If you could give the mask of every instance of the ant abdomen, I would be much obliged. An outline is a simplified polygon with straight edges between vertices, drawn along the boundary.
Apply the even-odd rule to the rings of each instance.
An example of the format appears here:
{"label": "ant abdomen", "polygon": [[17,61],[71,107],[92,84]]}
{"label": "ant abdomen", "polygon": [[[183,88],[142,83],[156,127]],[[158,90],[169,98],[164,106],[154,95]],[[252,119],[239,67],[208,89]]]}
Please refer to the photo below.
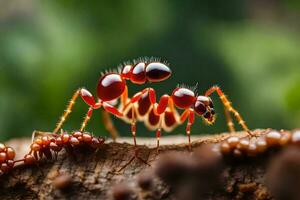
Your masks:
{"label": "ant abdomen", "polygon": [[121,74],[123,78],[128,79],[132,82],[136,84],[143,84],[147,82],[158,82],[163,81],[170,77],[171,75],[171,71],[169,67],[165,64],[160,62],[139,62],[134,65],[125,65],[122,70]]}

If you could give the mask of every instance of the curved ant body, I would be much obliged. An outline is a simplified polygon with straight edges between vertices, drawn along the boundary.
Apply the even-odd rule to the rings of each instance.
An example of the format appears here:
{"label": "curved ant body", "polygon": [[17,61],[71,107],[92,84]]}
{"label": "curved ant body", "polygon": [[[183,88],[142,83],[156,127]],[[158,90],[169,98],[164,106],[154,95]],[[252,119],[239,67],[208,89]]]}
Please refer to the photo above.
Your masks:
{"label": "curved ant body", "polygon": [[[87,89],[78,89],[73,96],[67,108],[53,132],[56,134],[71,111],[77,97],[80,96],[89,107],[88,111],[79,131],[82,133],[92,115],[93,110],[103,107],[105,111],[118,117],[131,124],[131,132],[134,140],[135,154],[131,161],[135,158],[137,158],[146,163],[137,156],[136,129],[136,120],[143,121],[148,128],[152,130],[156,130],[157,144],[157,151],[159,146],[159,141],[162,129],[166,131],[171,131],[177,126],[183,123],[187,120],[186,131],[189,142],[189,148],[191,149],[190,131],[195,119],[195,113],[203,118],[208,124],[212,124],[215,120],[215,113],[212,100],[209,96],[216,91],[225,107],[225,112],[228,126],[230,131],[234,131],[234,126],[229,112],[233,113],[237,120],[244,130],[251,134],[248,128],[238,112],[232,107],[230,102],[219,87],[215,86],[211,88],[202,96],[196,96],[192,90],[185,87],[179,87],[175,88],[171,95],[164,94],[157,103],[156,100],[156,91],[152,88],[147,88],[137,93],[131,98],[128,97],[128,93],[126,80],[130,80],[134,84],[143,84],[147,82],[160,82],[170,77],[171,71],[167,65],[156,60],[139,60],[133,64],[128,64],[124,65],[119,73],[114,72],[110,72],[102,75],[99,80],[97,86],[97,101]],[[121,99],[119,109],[113,106],[111,102],[120,98]],[[105,125],[113,133],[113,126],[108,119],[109,126]],[[184,110],[180,116],[175,108]]]}
{"label": "curved ant body", "polygon": [[53,160],[53,152],[56,157],[58,153],[64,148],[69,153],[73,154],[73,148],[80,145],[86,145],[96,150],[99,149],[104,142],[104,138],[100,137],[95,137],[87,133],[75,132],[70,134],[63,132],[60,135],[48,134],[43,133],[44,136],[40,136],[34,139],[30,146],[30,150],[28,154],[26,154],[23,158],[18,160],[14,160],[16,154],[13,148],[5,146],[5,145],[0,143],[0,175],[10,172],[17,163],[23,163],[27,165],[31,165],[36,163],[36,162],[44,157],[49,160]]}
{"label": "curved ant body", "polygon": [[[230,102],[219,87],[216,86],[212,87],[202,96],[195,95],[194,91],[186,87],[176,87],[173,91],[171,95],[166,94],[160,97],[157,103],[156,93],[153,88],[147,88],[137,93],[130,98],[128,97],[127,80],[135,84],[143,84],[147,82],[158,82],[163,81],[171,76],[171,70],[167,65],[156,60],[143,60],[139,59],[132,64],[125,64],[119,72],[109,72],[100,76],[97,86],[97,101],[89,91],[83,88],[79,88],[72,97],[70,102],[51,135],[46,135],[36,138],[34,133],[30,152],[22,159],[12,162],[12,153],[9,157],[6,152],[5,159],[0,147],[0,163],[6,163],[10,169],[18,162],[23,162],[27,164],[31,164],[44,156],[48,159],[52,159],[52,152],[56,154],[64,148],[68,151],[73,147],[81,143],[85,143],[92,147],[97,148],[105,141],[83,132],[88,122],[92,116],[93,110],[103,107],[106,114],[110,113],[119,118],[131,124],[131,132],[134,140],[135,154],[125,166],[119,170],[123,169],[136,158],[147,164],[147,162],[137,156],[136,129],[136,120],[143,121],[148,128],[152,130],[156,130],[157,144],[157,151],[159,148],[159,141],[162,129],[166,131],[171,131],[177,126],[187,121],[186,132],[188,138],[190,150],[191,146],[190,131],[195,119],[195,114],[203,118],[208,124],[212,124],[215,120],[215,113],[213,103],[209,96],[215,92],[218,94],[225,108],[225,112],[228,126],[230,131],[234,131],[234,126],[231,118],[230,113],[234,115],[241,127],[251,135],[250,131],[238,112],[232,107]],[[71,112],[76,100],[79,96],[89,107],[89,108],[79,131],[70,135],[65,133],[57,134]],[[106,126],[111,133],[114,129],[112,123],[108,120]],[[120,104],[118,109],[112,102],[120,99]],[[180,115],[176,108],[184,111]],[[10,170],[4,170],[0,169],[4,172]]]}
{"label": "curved ant body", "polygon": [[156,59],[145,60],[139,59],[133,63],[135,64],[128,64],[124,65],[120,73],[112,72],[108,73],[101,76],[98,82],[97,87],[97,93],[98,101],[96,102],[92,94],[87,90],[83,88],[78,89],[73,96],[68,106],[53,132],[55,134],[60,130],[64,122],[72,110],[72,108],[79,95],[83,100],[89,107],[89,109],[83,122],[81,126],[80,131],[82,132],[87,124],[92,115],[93,110],[103,107],[107,112],[112,114],[118,117],[123,117],[123,113],[121,112],[111,104],[111,102],[120,98],[121,100],[121,105],[127,104],[128,98],[128,91],[127,87],[126,80],[130,80],[132,83],[139,84],[143,84],[147,82],[159,82],[164,80],[170,77],[171,73],[170,68],[166,64],[162,63]]}
{"label": "curved ant body", "polygon": [[14,166],[14,164],[15,152],[13,148],[5,146],[4,144],[0,143],[0,175],[5,174],[3,173],[8,173]]}
{"label": "curved ant body", "polygon": [[[195,118],[195,113],[204,119],[207,124],[213,124],[215,120],[215,112],[213,102],[209,96],[214,92],[217,92],[225,108],[225,112],[228,126],[230,131],[234,131],[234,125],[229,114],[231,112],[236,118],[241,127],[251,135],[251,133],[239,113],[232,107],[230,102],[219,87],[215,86],[211,88],[203,95],[195,95],[194,91],[183,86],[183,87],[180,86],[175,88],[170,96],[166,94],[161,97],[158,103],[156,101],[156,96],[153,88],[147,88],[142,91],[135,94],[129,102],[123,108],[124,116],[122,119],[127,122],[132,122],[133,135],[135,138],[135,117],[140,121],[144,121],[145,125],[152,130],[156,130],[157,144],[157,150],[158,148],[162,129],[168,132],[173,130],[177,126],[183,123],[187,120],[186,131],[189,143],[189,147],[191,150],[191,142],[190,138],[191,126],[193,125]],[[176,108],[184,110],[180,116],[178,113]]]}

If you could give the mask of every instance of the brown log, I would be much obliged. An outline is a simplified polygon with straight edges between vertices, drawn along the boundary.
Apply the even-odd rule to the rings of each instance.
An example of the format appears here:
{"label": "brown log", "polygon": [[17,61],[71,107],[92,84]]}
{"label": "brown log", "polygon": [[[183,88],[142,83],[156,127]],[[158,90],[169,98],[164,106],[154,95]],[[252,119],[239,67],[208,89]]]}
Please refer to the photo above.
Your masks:
{"label": "brown log", "polygon": [[[126,192],[133,194],[127,198],[142,199],[177,199],[176,190],[167,184],[157,178],[154,172],[155,165],[160,162],[158,157],[168,152],[189,152],[186,144],[187,138],[182,136],[161,137],[161,146],[159,155],[156,154],[155,143],[155,138],[137,138],[138,143],[148,145],[139,145],[139,156],[143,159],[148,161],[152,166],[150,167],[137,160],[134,161],[121,172],[117,172],[133,155],[134,149],[131,143],[132,138],[119,138],[117,143],[107,141],[96,153],[84,147],[75,149],[73,156],[64,151],[60,152],[57,159],[40,161],[36,166],[26,166],[22,165],[18,166],[9,174],[0,177],[0,199],[114,199],[126,199]],[[265,154],[262,156],[244,159],[228,159],[222,169],[222,174],[223,180],[221,187],[212,193],[208,193],[204,199],[270,199],[271,195],[266,186],[266,169],[272,154]],[[226,133],[218,135],[193,137],[193,150],[203,144],[212,144],[217,143],[232,135],[236,135],[240,137],[247,136],[246,132],[240,132],[232,134]],[[28,150],[30,139],[15,139],[5,143],[15,148],[18,156],[24,155]],[[255,134],[260,134],[265,130],[256,130]],[[151,189],[147,188],[147,184],[154,184]]]}

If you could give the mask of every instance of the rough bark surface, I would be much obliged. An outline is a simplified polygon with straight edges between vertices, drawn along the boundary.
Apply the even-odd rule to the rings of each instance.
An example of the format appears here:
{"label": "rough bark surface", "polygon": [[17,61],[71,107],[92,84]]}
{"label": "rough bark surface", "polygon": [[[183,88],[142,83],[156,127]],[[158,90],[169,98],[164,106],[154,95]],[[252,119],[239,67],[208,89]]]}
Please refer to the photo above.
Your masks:
{"label": "rough bark surface", "polygon": [[[133,186],[136,199],[174,199],[172,191],[159,180],[154,187],[155,195],[144,195],[145,192],[137,186],[136,180],[139,174],[144,171],[152,168],[137,160],[133,162],[120,173],[116,173],[116,169],[118,169],[126,163],[132,156],[134,152],[133,145],[126,142],[131,142],[131,138],[120,138],[117,143],[111,142],[106,142],[96,153],[84,148],[75,149],[73,156],[64,151],[60,152],[56,160],[46,160],[39,162],[38,166],[17,166],[10,174],[0,177],[0,199],[112,199],[112,188],[117,184],[122,182]],[[228,160],[222,174],[225,180],[222,190],[209,195],[208,199],[267,199],[271,198],[265,186],[265,178],[266,166],[271,156],[268,154],[263,156],[242,160]],[[160,151],[160,153],[157,157],[155,146],[155,139],[138,138],[138,143],[148,145],[139,145],[139,156],[153,165],[160,155],[166,152],[179,151],[188,151],[186,144],[187,138],[179,136],[173,137],[165,137],[161,138],[162,145]],[[219,135],[213,136],[193,137],[193,149],[204,143],[216,143],[221,141],[231,135],[246,136],[245,131],[232,134],[226,133]],[[6,143],[15,148],[19,156],[24,155],[27,151],[31,140],[26,138],[12,140]],[[64,189],[58,189],[54,182],[57,177],[63,174],[71,177],[69,186]],[[261,133],[265,130],[255,130],[256,135]]]}

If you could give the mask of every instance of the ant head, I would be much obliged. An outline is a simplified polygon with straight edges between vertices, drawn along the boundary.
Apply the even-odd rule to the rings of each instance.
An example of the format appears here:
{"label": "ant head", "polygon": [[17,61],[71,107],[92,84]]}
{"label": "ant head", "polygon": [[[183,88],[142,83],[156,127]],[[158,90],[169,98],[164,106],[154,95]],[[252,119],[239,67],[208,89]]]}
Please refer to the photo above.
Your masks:
{"label": "ant head", "polygon": [[97,94],[99,99],[103,101],[111,101],[121,96],[125,90],[126,85],[125,81],[119,74],[115,73],[111,73],[104,75],[99,81],[97,87]]}
{"label": "ant head", "polygon": [[170,68],[166,65],[162,63],[158,62],[153,62],[147,65],[145,73],[148,81],[153,82],[158,82],[163,81],[169,78],[170,77],[172,72],[171,72]]}
{"label": "ant head", "polygon": [[178,87],[173,91],[172,96],[172,98],[174,103],[178,108],[182,109],[186,109],[193,105],[196,99],[195,94],[193,91],[184,87]]}
{"label": "ant head", "polygon": [[215,120],[215,113],[213,103],[210,97],[204,96],[198,96],[195,102],[194,107],[195,112],[200,116],[202,116],[207,123],[209,124],[213,124]]}

